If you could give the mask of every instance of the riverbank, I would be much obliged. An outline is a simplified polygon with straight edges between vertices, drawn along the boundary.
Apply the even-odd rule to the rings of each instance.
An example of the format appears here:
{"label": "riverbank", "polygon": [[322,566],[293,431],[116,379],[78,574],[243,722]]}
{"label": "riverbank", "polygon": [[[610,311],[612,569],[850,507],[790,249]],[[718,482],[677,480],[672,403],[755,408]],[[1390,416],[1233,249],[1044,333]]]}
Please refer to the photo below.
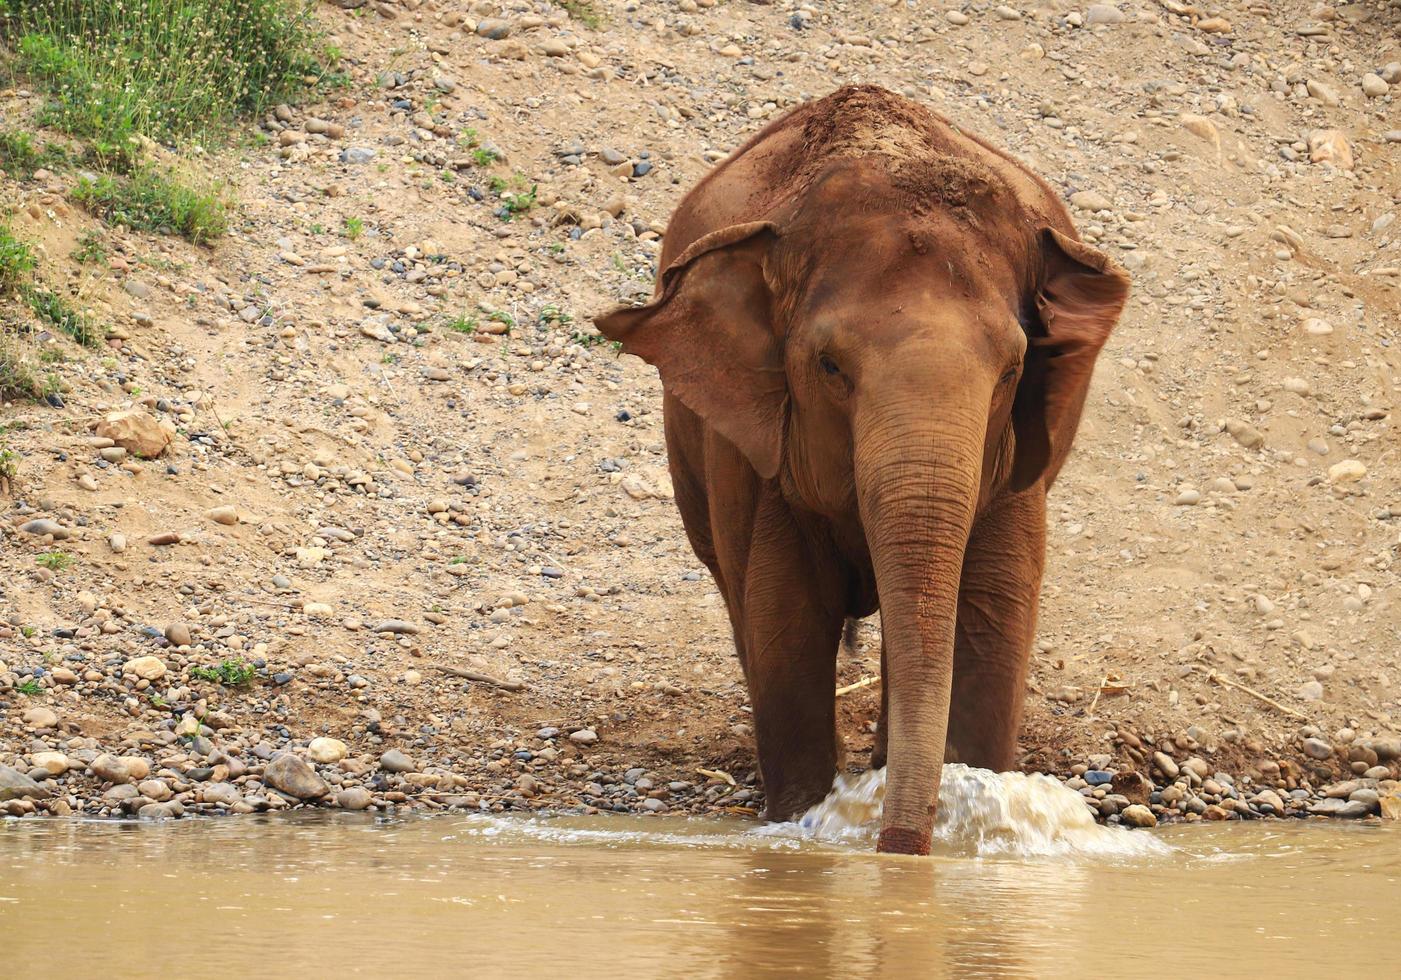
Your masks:
{"label": "riverbank", "polygon": [[[759,808],[746,699],[715,586],[690,552],[669,496],[655,375],[593,333],[588,316],[649,294],[664,223],[681,194],[768,118],[841,82],[875,82],[921,99],[1024,158],[1070,199],[1081,231],[1132,271],[1136,293],[1100,365],[1074,458],[1051,495],[1050,559],[1026,706],[1023,767],[1085,782],[1100,817],[1119,820],[1134,801],[1166,820],[1381,808],[1397,777],[1401,462],[1394,452],[1401,313],[1400,175],[1395,6],[1227,5],[1212,19],[1153,2],[1079,9],[849,5],[842,12],[749,3],[597,4],[530,12],[405,1],[317,8],[342,58],[343,85],[299,105],[276,105],[222,149],[151,153],[220,190],[228,231],[211,242],[132,229],[82,191],[83,166],[48,157],[3,179],[12,233],[33,249],[40,283],[84,315],[94,346],[6,298],[5,321],[24,319],[39,400],[13,397],[0,418],[0,764],[45,785],[7,792],[6,812],[174,815],[316,806],[691,811]],[[850,767],[866,761],[879,689],[868,685],[838,699]],[[47,97],[19,83],[0,93],[0,117],[46,146],[66,138],[41,124]],[[838,669],[842,686],[878,674],[879,623],[869,621]]]}

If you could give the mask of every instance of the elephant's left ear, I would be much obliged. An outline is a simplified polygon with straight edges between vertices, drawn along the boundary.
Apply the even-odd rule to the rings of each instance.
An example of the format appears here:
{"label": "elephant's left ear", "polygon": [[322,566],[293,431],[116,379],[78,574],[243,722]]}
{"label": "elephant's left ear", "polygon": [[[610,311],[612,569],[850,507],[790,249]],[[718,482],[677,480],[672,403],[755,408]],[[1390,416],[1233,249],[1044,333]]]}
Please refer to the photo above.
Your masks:
{"label": "elephant's left ear", "polygon": [[1049,486],[1069,450],[1078,424],[1096,359],[1116,323],[1129,294],[1129,276],[1106,255],[1049,227],[1039,233],[1042,270],[1032,304],[1039,323],[1032,328],[1022,378],[1012,410],[1017,449],[1011,479],[1013,489],[1024,489],[1045,476]]}

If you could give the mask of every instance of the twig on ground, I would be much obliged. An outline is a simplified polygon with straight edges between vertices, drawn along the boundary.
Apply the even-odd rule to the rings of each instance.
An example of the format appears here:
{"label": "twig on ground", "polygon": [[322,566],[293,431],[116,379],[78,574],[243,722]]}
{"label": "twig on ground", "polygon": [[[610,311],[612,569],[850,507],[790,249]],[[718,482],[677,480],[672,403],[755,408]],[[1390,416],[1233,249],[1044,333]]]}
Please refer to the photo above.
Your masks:
{"label": "twig on ground", "polygon": [[849,685],[837,688],[834,696],[839,697],[857,690],[881,683],[881,677],[872,675],[863,678]]}
{"label": "twig on ground", "polygon": [[527,686],[524,682],[506,680],[458,667],[442,665],[432,665],[439,671],[457,677],[472,681],[489,684],[500,688],[504,690],[516,692],[525,690]]}
{"label": "twig on ground", "polygon": [[1251,688],[1223,677],[1213,671],[1208,671],[1208,679],[1227,686],[1240,690],[1273,707],[1293,717],[1308,721],[1308,716],[1289,707]]}

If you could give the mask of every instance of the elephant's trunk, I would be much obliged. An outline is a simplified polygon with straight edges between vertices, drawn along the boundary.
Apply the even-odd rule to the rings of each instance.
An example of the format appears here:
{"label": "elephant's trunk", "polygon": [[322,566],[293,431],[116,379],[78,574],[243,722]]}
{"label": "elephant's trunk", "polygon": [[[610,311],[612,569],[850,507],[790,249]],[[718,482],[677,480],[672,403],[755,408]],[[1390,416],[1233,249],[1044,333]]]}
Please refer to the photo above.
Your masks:
{"label": "elephant's trunk", "polygon": [[[886,656],[888,711],[887,781],[878,851],[927,855],[944,756],[950,704],[957,605],[962,564],[976,506],[988,416],[986,398],[969,398],[959,410],[933,405],[925,387],[925,396],[860,414],[858,420],[856,477],[861,516],[877,579]],[[966,398],[976,383],[965,377],[957,382]]]}

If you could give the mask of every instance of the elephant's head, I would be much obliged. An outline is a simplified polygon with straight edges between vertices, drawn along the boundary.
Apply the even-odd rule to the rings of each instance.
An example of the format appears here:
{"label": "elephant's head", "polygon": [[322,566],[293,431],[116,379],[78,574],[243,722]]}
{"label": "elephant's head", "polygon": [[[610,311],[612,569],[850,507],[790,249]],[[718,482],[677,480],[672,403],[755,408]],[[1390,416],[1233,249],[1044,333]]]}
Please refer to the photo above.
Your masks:
{"label": "elephant's head", "polygon": [[1103,254],[1031,218],[1008,188],[987,187],[954,205],[920,211],[885,173],[857,162],[837,167],[776,220],[724,227],[696,241],[666,267],[656,299],[644,307],[618,310],[595,321],[602,332],[657,367],[666,389],[742,451],[760,477],[779,479],[790,502],[836,521],[860,521],[875,573],[885,631],[889,692],[889,757],[881,849],[926,853],[946,738],[958,588],[966,543],[978,508],[996,492],[1025,490],[1053,478],[1073,436],[1093,367],[1127,297],[1128,279]]}

